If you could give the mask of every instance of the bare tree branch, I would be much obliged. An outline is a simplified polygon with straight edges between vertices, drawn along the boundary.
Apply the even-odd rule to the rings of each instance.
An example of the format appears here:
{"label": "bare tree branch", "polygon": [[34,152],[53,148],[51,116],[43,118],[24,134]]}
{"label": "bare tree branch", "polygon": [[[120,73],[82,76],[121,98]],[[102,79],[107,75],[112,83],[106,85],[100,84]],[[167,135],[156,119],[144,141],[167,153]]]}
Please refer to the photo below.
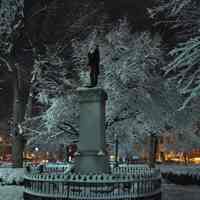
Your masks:
{"label": "bare tree branch", "polygon": [[5,63],[7,67],[9,72],[13,72],[12,68],[8,61],[4,58],[0,56],[0,60],[4,62]]}

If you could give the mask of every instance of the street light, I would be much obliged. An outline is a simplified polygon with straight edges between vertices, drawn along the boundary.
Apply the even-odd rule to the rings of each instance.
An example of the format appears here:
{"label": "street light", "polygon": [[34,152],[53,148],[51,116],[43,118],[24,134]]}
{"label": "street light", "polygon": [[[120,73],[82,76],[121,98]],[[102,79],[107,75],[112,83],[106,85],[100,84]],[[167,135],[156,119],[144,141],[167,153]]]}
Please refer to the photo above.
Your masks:
{"label": "street light", "polygon": [[35,151],[38,152],[39,150],[39,148],[37,147],[35,147]]}

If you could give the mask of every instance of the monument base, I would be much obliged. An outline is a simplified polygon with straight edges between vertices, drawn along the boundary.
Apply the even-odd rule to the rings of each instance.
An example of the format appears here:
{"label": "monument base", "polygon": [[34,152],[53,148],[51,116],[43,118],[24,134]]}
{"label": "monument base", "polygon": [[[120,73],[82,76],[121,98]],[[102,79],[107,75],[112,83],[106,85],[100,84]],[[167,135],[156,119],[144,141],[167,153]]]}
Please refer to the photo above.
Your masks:
{"label": "monument base", "polygon": [[88,151],[86,152],[82,152],[78,155],[77,156],[75,162],[74,172],[83,174],[96,173],[110,173],[110,165],[108,165],[108,158],[103,154],[102,156],[101,152],[95,151]]}

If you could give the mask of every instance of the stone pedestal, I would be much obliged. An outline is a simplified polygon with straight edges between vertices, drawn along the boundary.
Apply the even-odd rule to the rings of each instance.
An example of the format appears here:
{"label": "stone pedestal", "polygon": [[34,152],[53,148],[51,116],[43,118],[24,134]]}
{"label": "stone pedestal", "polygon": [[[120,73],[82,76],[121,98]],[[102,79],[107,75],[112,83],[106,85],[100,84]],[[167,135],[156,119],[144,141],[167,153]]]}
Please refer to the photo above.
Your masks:
{"label": "stone pedestal", "polygon": [[99,88],[78,88],[78,92],[80,103],[80,137],[77,155],[75,163],[75,172],[84,174],[91,173],[110,173],[108,159],[105,150],[106,146],[105,145],[105,103],[107,99],[107,94],[103,89]]}

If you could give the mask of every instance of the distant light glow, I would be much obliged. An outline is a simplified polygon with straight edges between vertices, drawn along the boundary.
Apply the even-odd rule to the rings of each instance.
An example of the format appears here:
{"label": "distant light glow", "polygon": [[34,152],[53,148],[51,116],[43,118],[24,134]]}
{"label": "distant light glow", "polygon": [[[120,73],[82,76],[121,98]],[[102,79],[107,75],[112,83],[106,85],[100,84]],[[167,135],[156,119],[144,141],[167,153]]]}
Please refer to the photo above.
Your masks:
{"label": "distant light glow", "polygon": [[110,155],[110,160],[113,161],[114,161],[115,157],[114,155]]}
{"label": "distant light glow", "polygon": [[42,160],[41,163],[48,163],[48,160]]}
{"label": "distant light glow", "polygon": [[170,160],[179,162],[183,160],[179,158],[171,158]]}
{"label": "distant light glow", "polygon": [[196,158],[192,158],[191,161],[197,164],[200,164],[200,157],[194,157]]}
{"label": "distant light glow", "polygon": [[37,147],[35,147],[35,151],[39,151],[39,148]]}

